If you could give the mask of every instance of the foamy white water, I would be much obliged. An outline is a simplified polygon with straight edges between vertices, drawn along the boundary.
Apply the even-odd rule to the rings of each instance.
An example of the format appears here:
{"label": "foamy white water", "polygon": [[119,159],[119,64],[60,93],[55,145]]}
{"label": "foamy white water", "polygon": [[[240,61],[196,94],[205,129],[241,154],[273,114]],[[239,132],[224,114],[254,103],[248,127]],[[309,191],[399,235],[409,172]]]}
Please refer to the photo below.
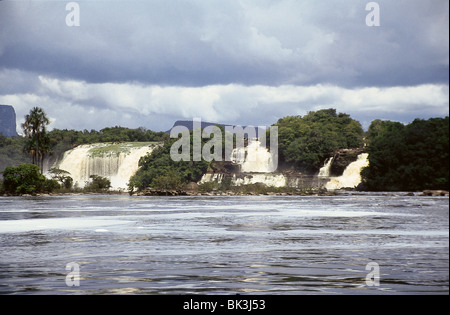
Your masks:
{"label": "foamy white water", "polygon": [[248,146],[244,148],[234,149],[232,153],[232,158],[230,159],[241,166],[241,172],[248,173],[267,173],[274,172],[278,163],[275,162],[272,153],[264,146],[262,146],[261,142],[257,139],[249,140]]}
{"label": "foamy white water", "polygon": [[[260,183],[265,185],[269,187],[285,187],[287,183],[286,177],[282,174],[258,173],[254,173],[250,174],[246,174],[238,177],[235,173],[231,179],[231,184],[235,186],[247,185]],[[204,174],[199,182],[199,184],[211,182],[222,183],[224,176],[224,174]]]}
{"label": "foamy white water", "polygon": [[[213,294],[434,294],[448,294],[449,276],[449,206],[447,197],[393,196],[378,194],[357,193],[330,197],[309,196],[163,197],[112,196],[108,195],[33,197],[0,197],[0,294]],[[376,262],[381,270],[380,287],[369,287],[365,284],[366,264]],[[66,265],[73,262],[80,265],[81,279],[79,287],[66,287]]]}
{"label": "foamy white water", "polygon": [[363,153],[358,156],[356,161],[349,164],[341,176],[332,178],[330,180],[324,187],[329,190],[334,190],[344,188],[355,188],[360,184],[362,180],[361,176],[361,172],[363,168],[369,166],[368,153]]}
{"label": "foamy white water", "polygon": [[330,175],[330,171],[332,163],[333,163],[334,157],[330,157],[330,158],[326,160],[324,165],[319,171],[318,177],[329,177]]}

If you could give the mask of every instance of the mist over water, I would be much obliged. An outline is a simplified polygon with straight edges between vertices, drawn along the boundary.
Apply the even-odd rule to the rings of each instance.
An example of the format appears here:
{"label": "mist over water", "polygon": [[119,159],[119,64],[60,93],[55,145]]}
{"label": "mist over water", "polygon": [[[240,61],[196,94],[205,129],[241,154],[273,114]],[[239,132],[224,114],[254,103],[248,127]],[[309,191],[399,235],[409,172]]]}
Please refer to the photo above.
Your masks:
{"label": "mist over water", "polygon": [[[448,294],[449,276],[449,254],[448,197],[407,197],[360,193],[330,197],[318,196],[166,197],[106,196],[102,195],[35,197],[18,198],[0,197],[0,294],[106,294],[110,293],[157,294],[425,294]],[[80,265],[80,287],[66,287],[66,265],[73,262]],[[365,280],[368,272],[365,268],[369,262],[376,262],[380,267],[380,287],[367,287]]]}

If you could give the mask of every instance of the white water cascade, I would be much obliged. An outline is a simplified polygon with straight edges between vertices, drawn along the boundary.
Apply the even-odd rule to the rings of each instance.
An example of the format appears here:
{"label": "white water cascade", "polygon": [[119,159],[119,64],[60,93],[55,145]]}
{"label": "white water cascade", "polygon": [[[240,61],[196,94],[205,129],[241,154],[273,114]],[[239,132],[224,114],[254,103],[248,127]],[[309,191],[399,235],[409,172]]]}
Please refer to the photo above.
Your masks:
{"label": "white water cascade", "polygon": [[325,162],[324,166],[319,170],[319,174],[317,175],[320,177],[329,177],[330,175],[330,171],[332,163],[333,163],[334,157],[328,158]]}
{"label": "white water cascade", "polygon": [[[254,184],[258,183],[262,183],[269,187],[284,187],[287,185],[287,181],[286,177],[282,174],[270,174],[257,173],[253,174],[240,177],[236,176],[234,173],[231,179],[232,185],[237,186]],[[210,182],[215,182],[220,184],[224,178],[224,174],[204,174],[202,178],[199,182],[199,184]]]}
{"label": "white water cascade", "polygon": [[330,180],[324,187],[328,190],[335,190],[343,188],[354,188],[358,186],[361,182],[361,172],[363,168],[369,166],[368,153],[363,153],[358,156],[357,160],[349,164],[346,168],[341,176],[332,178]]}
{"label": "white water cascade", "polygon": [[116,144],[106,143],[101,143],[85,145],[81,145],[65,153],[63,158],[55,167],[69,172],[75,184],[80,188],[84,187],[86,182],[90,180],[90,175],[96,175],[108,178],[111,182],[112,189],[117,190],[126,190],[129,179],[137,171],[139,159],[152,151],[158,144],[146,142],[147,143],[128,142],[130,143],[120,143]]}
{"label": "white water cascade", "polygon": [[261,145],[261,143],[258,139],[254,139],[249,141],[248,147],[233,150],[231,160],[241,166],[241,172],[246,173],[270,173],[275,171],[277,164],[274,160],[273,156],[266,147]]}
{"label": "white water cascade", "polygon": [[[231,160],[236,164],[240,165],[240,171],[246,175],[237,177],[235,173],[232,178],[232,184],[237,186],[262,183],[268,186],[277,187],[282,187],[286,186],[286,179],[284,175],[280,174],[273,174],[277,167],[277,161],[275,161],[272,153],[263,145],[259,139],[255,138],[250,140],[247,146],[243,148],[235,149],[232,152]],[[220,183],[222,180],[222,176],[218,174],[205,174],[199,183],[212,182],[214,181]]]}

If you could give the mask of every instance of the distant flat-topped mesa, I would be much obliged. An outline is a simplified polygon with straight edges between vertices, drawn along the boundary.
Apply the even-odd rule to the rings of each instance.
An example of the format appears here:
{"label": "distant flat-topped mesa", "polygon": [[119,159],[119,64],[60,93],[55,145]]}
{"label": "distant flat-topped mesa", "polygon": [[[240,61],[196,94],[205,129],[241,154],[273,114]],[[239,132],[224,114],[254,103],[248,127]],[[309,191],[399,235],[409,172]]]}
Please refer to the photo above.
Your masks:
{"label": "distant flat-topped mesa", "polygon": [[14,137],[18,136],[16,129],[16,116],[15,111],[13,107],[9,105],[0,105],[0,134],[7,137]]}
{"label": "distant flat-topped mesa", "polygon": [[[194,121],[184,120],[180,120],[176,121],[171,129],[166,132],[170,133],[173,128],[180,126],[186,127],[190,131],[194,130]],[[224,124],[209,122],[199,121],[198,123],[199,125],[202,130],[210,126],[217,126],[225,128],[226,127],[230,127],[234,128],[238,125]],[[258,130],[257,126],[252,126],[254,127],[255,135],[256,137],[260,136],[258,134],[259,130]],[[238,129],[234,130],[234,133],[238,133]],[[243,126],[241,127],[245,129],[248,126]]]}

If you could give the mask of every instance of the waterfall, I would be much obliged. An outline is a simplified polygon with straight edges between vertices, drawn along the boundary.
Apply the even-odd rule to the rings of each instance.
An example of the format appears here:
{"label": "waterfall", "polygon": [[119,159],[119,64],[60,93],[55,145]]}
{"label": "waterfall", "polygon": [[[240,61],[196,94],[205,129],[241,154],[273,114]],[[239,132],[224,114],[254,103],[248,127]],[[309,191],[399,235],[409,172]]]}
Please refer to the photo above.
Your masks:
{"label": "waterfall", "polygon": [[96,175],[108,178],[111,182],[111,188],[115,190],[126,189],[130,177],[137,171],[139,159],[152,151],[158,144],[148,142],[144,143],[133,142],[116,144],[104,143],[81,145],[71,150],[67,151],[62,159],[55,167],[69,172],[75,184],[79,187],[84,187],[86,182],[90,180],[90,175]]}
{"label": "waterfall", "polygon": [[212,174],[209,173],[205,174],[204,174],[198,184],[202,184],[210,182],[215,182],[220,184],[222,181],[224,177],[224,174],[219,174],[221,173],[216,174]]}
{"label": "waterfall", "polygon": [[318,177],[329,177],[330,175],[330,170],[334,157],[332,157],[326,160],[324,165],[319,171]]}
{"label": "waterfall", "polygon": [[287,183],[286,177],[282,174],[254,174],[247,176],[242,177],[244,178],[239,178],[234,174],[232,181],[233,185],[237,186],[255,184],[260,183],[264,184],[269,187],[285,187]]}
{"label": "waterfall", "polygon": [[244,148],[234,149],[232,153],[232,161],[240,165],[241,167],[241,172],[248,173],[270,173],[275,171],[275,164],[272,155],[266,147],[261,145],[261,142],[257,139],[249,140],[248,146]]}
{"label": "waterfall", "polygon": [[[263,174],[255,173],[257,174],[246,175],[242,177],[241,176],[237,177],[235,173],[231,179],[231,184],[235,186],[247,185],[259,183],[265,184],[266,186],[273,187],[284,187],[287,185],[287,181],[286,177],[282,174]],[[215,182],[220,184],[223,180],[225,174],[204,174],[202,178],[198,183],[201,184],[211,182]]]}
{"label": "waterfall", "polygon": [[369,165],[368,157],[368,153],[363,153],[358,156],[356,161],[349,164],[346,168],[341,176],[332,178],[330,180],[324,187],[329,190],[334,190],[344,188],[354,188],[358,186],[361,182],[361,172],[363,168]]}

